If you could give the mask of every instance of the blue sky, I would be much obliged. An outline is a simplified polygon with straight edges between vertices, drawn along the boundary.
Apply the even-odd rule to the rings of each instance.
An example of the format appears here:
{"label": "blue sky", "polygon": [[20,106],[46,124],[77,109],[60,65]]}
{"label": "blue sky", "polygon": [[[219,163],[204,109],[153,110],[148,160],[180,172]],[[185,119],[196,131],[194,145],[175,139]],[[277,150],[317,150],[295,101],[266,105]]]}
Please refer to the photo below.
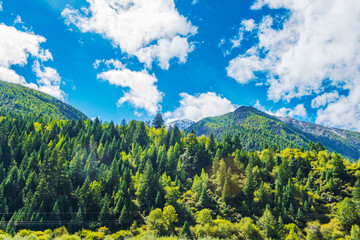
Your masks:
{"label": "blue sky", "polygon": [[[240,105],[254,106],[275,115],[288,116],[329,126],[360,130],[360,113],[359,104],[360,38],[359,1],[351,0],[344,4],[339,0],[300,1],[292,0],[227,1],[207,0],[93,0],[2,0],[0,15],[0,36],[10,41],[0,41],[0,80],[20,83],[53,95],[83,111],[89,117],[99,116],[101,120],[119,122],[123,119],[151,120],[156,112],[162,112],[168,119],[187,118],[195,121],[207,116],[219,115],[233,110]],[[7,53],[5,49],[14,49]]]}

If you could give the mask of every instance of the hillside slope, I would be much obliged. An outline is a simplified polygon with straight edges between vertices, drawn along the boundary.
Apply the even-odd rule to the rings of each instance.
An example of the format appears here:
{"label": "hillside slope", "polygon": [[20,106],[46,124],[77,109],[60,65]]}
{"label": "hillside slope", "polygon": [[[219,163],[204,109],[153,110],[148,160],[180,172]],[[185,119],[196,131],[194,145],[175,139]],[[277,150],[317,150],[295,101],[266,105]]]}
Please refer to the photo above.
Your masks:
{"label": "hillside slope", "polygon": [[14,84],[0,81],[0,112],[5,112],[3,113],[11,112],[19,114],[24,114],[33,113],[42,114],[45,116],[50,116],[56,119],[85,119],[88,117],[80,111],[69,105],[53,97],[46,94],[24,86],[18,84]]}
{"label": "hillside slope", "polygon": [[308,144],[310,141],[319,142],[331,151],[335,151],[348,158],[355,160],[360,159],[360,133],[344,130],[326,127],[315,124],[300,121],[290,118],[278,118],[260,111],[252,107],[242,106],[233,112],[220,116],[206,118],[194,124],[185,130],[186,134],[193,129],[197,135],[208,135],[212,132],[216,137],[220,138],[228,134],[232,135],[237,133],[240,136],[241,142],[245,150],[261,150],[266,146],[275,146],[279,149],[283,149],[288,147],[308,149]]}

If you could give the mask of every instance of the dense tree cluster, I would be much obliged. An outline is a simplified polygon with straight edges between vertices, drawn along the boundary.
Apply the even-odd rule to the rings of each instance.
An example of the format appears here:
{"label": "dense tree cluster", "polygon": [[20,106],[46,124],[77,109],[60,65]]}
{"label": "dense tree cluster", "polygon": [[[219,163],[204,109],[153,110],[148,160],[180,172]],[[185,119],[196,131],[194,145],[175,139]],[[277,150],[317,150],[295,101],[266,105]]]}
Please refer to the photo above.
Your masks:
{"label": "dense tree cluster", "polygon": [[227,135],[222,139],[215,139],[213,134],[198,137],[192,132],[186,135],[176,127],[167,129],[160,125],[152,127],[138,121],[124,122],[120,125],[89,120],[53,120],[36,115],[1,115],[0,119],[0,214],[2,230],[10,234],[33,234],[34,232],[22,230],[42,231],[50,229],[45,235],[62,235],[75,232],[80,237],[90,234],[106,235],[113,231],[113,238],[146,234],[165,236],[174,235],[185,238],[201,238],[206,237],[248,239],[330,239],[342,238],[358,239],[360,220],[360,164],[350,163],[337,154],[328,152],[321,144],[310,144],[310,151],[288,148],[281,151],[268,147],[261,151],[243,151],[240,135]]}

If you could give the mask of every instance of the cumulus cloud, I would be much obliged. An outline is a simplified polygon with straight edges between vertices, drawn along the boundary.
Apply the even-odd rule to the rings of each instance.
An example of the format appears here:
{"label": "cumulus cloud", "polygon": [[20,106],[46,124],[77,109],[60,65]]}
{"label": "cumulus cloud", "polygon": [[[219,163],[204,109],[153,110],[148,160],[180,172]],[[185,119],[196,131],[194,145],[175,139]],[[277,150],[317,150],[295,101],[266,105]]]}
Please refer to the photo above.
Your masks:
{"label": "cumulus cloud", "polygon": [[[29,32],[23,32],[16,29],[16,28],[0,24],[0,35],[2,36],[0,39],[0,80],[20,84],[42,91],[64,101],[65,93],[60,89],[61,79],[55,68],[43,67],[41,62],[52,60],[52,56],[49,50],[44,50],[39,45],[47,40],[43,37]],[[33,70],[38,78],[37,83],[28,83],[24,77],[19,75],[17,72],[10,67],[15,66],[23,66],[28,64],[28,60],[30,56],[36,59],[34,63]]]}
{"label": "cumulus cloud", "polygon": [[[242,34],[250,30],[256,33],[255,39],[257,43],[244,53],[231,60],[227,68],[228,75],[243,84],[253,81],[262,81],[269,86],[268,91],[268,98],[275,101],[283,100],[288,101],[294,98],[300,98],[304,96],[322,95],[328,87],[343,90],[349,90],[349,95],[336,97],[335,95],[326,96],[313,100],[313,107],[321,107],[332,101],[336,101],[327,105],[327,109],[318,112],[318,122],[323,122],[323,115],[327,114],[327,125],[333,125],[339,123],[335,119],[341,111],[335,107],[341,104],[347,104],[344,108],[351,107],[355,109],[360,102],[354,102],[353,93],[360,80],[360,31],[360,1],[356,0],[320,0],[316,1],[308,0],[299,1],[295,0],[258,0],[251,9],[260,9],[265,6],[271,9],[283,9],[289,13],[285,18],[279,17],[264,16],[262,20],[254,26],[247,29],[243,27]],[[267,77],[259,79],[256,77],[256,72],[260,72]],[[347,123],[343,127],[352,127],[353,124]]]}
{"label": "cumulus cloud", "polygon": [[264,70],[265,63],[266,59],[261,59],[257,56],[251,55],[247,56],[240,56],[230,61],[229,65],[227,68],[227,72],[228,76],[233,78],[237,80],[240,84],[245,84],[252,80],[256,78],[255,75],[256,72]]}
{"label": "cumulus cloud", "polygon": [[150,74],[145,70],[140,72],[132,71],[128,69],[123,69],[121,70],[111,70],[98,74],[98,79],[106,80],[113,85],[120,86],[124,88],[129,88],[129,91],[124,91],[124,96],[119,99],[117,103],[119,107],[126,102],[130,103],[134,108],[141,109],[145,109],[149,115],[154,115],[161,110],[160,102],[162,101],[163,93],[158,90],[156,85],[157,79],[154,74]]}
{"label": "cumulus cloud", "polygon": [[312,108],[318,108],[326,106],[328,103],[332,103],[338,100],[339,98],[339,94],[337,91],[333,91],[333,92],[324,93],[324,94],[318,96],[312,100],[311,104]]}
{"label": "cumulus cloud", "polygon": [[282,117],[292,117],[292,118],[296,117],[301,118],[303,119],[307,117],[307,112],[303,104],[299,104],[293,108],[286,108],[284,107],[279,109],[275,111],[269,110],[265,108],[265,107],[261,105],[259,100],[258,99],[256,103],[254,106],[255,108],[268,114],[271,115]]}
{"label": "cumulus cloud", "polygon": [[182,93],[179,95],[183,98],[180,101],[180,107],[178,108],[172,113],[167,112],[164,116],[168,118],[167,122],[179,119],[187,119],[195,121],[198,121],[206,117],[218,116],[235,110],[236,106],[227,99],[220,96],[213,92],[204,93],[197,95],[193,96],[186,93]]}
{"label": "cumulus cloud", "polygon": [[21,17],[18,15],[17,15],[14,21],[14,24],[23,24]]}
{"label": "cumulus cloud", "polygon": [[192,0],[191,4],[194,5],[195,5],[200,1],[198,0]]}
{"label": "cumulus cloud", "polygon": [[244,33],[247,32],[252,32],[257,26],[254,20],[252,19],[247,19],[249,20],[244,20],[242,21],[240,26],[238,35],[234,37],[231,41],[233,45],[232,48],[235,48],[240,47],[241,41],[242,41],[244,37]]}
{"label": "cumulus cloud", "polygon": [[303,104],[299,104],[294,108],[287,108],[283,107],[276,111],[274,113],[275,116],[290,117],[295,117],[306,118],[307,114],[306,110]]}
{"label": "cumulus cloud", "polygon": [[82,8],[80,11],[68,7],[63,10],[62,15],[68,24],[73,24],[79,28],[81,32],[92,32],[100,34],[105,38],[109,39],[125,53],[136,57],[150,68],[154,60],[158,61],[160,67],[164,69],[168,69],[170,60],[176,58],[181,62],[185,62],[188,54],[194,49],[193,43],[189,43],[188,38],[197,33],[197,27],[193,26],[184,16],[180,15],[175,6],[174,0],[149,0],[145,1],[141,0],[87,0],[90,6]]}
{"label": "cumulus cloud", "polygon": [[329,104],[325,109],[319,109],[317,112],[317,116],[316,123],[326,125],[332,127],[337,127],[346,128],[352,130],[360,130],[360,86],[356,86],[350,92],[348,96],[341,96],[338,100],[334,102]]}
{"label": "cumulus cloud", "polygon": [[112,68],[116,69],[120,69],[120,70],[125,68],[127,66],[120,61],[116,59],[111,59],[107,60],[103,59],[103,60],[96,59],[93,65],[93,66],[95,69],[99,68],[100,64],[103,64],[108,68],[114,67]]}
{"label": "cumulus cloud", "polygon": [[38,85],[37,90],[41,91],[57,98],[64,101],[65,99],[66,94],[60,89],[61,79],[56,69],[49,67],[45,67],[40,65],[39,61],[35,61],[33,66],[33,70],[38,78],[38,82],[37,80]]}
{"label": "cumulus cloud", "polygon": [[242,22],[242,26],[243,26],[245,31],[253,31],[251,30],[255,29],[256,25],[254,19],[250,19],[248,20],[243,20]]}

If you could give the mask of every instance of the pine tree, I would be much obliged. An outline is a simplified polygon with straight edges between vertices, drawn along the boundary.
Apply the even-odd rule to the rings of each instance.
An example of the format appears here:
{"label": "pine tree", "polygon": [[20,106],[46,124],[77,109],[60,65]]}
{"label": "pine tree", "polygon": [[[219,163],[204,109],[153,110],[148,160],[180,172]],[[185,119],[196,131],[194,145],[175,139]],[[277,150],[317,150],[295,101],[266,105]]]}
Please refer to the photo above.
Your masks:
{"label": "pine tree", "polygon": [[299,207],[297,213],[296,217],[296,221],[299,227],[303,228],[305,224],[305,217],[301,209]]}
{"label": "pine tree", "polygon": [[210,198],[208,194],[207,189],[204,187],[203,186],[199,200],[199,204],[200,203],[202,207],[206,208],[209,204],[210,202]]}
{"label": "pine tree", "polygon": [[90,181],[92,181],[96,179],[97,175],[98,168],[98,164],[95,152],[93,151],[91,151],[86,161],[85,168],[86,174],[90,179]]}
{"label": "pine tree", "polygon": [[257,224],[262,231],[264,231],[264,232],[268,238],[276,238],[277,236],[277,222],[275,218],[272,214],[270,210],[267,207],[263,214],[259,219],[257,223]]}
{"label": "pine tree", "polygon": [[360,201],[360,180],[358,179],[355,184],[354,187],[352,194],[354,199],[354,200],[359,201]]}
{"label": "pine tree", "polygon": [[230,186],[227,179],[226,178],[223,186],[222,195],[223,202],[224,201],[225,201],[228,196],[229,198],[230,194]]}
{"label": "pine tree", "polygon": [[189,223],[186,221],[185,221],[180,233],[180,237],[191,240],[194,238],[192,232],[191,232]]}
{"label": "pine tree", "polygon": [[107,225],[107,221],[110,221],[111,219],[110,208],[109,203],[109,199],[107,193],[102,200],[102,205],[101,210],[99,214],[98,220],[100,221],[103,226]]}
{"label": "pine tree", "polygon": [[164,121],[162,117],[162,114],[160,113],[158,113],[153,120],[152,125],[153,127],[159,129],[157,128],[161,128],[164,125]]}
{"label": "pine tree", "polygon": [[56,201],[54,205],[50,215],[49,220],[51,223],[53,227],[60,227],[61,225],[60,214],[60,210],[58,205],[58,201]]}
{"label": "pine tree", "polygon": [[149,140],[149,137],[148,137],[145,125],[143,122],[138,122],[136,125],[136,129],[133,135],[133,143],[140,145],[141,147],[145,147],[147,144]]}
{"label": "pine tree", "polygon": [[141,179],[141,183],[137,193],[138,197],[137,198],[140,205],[140,208],[144,210],[149,210],[155,201],[156,196],[155,193],[157,193],[157,189],[154,178],[154,171],[152,165],[150,161],[149,160],[146,164],[146,168],[143,175]]}
{"label": "pine tree", "polygon": [[128,211],[126,205],[124,205],[121,211],[121,213],[118,220],[119,224],[123,227],[128,225],[130,219],[129,216]]}

